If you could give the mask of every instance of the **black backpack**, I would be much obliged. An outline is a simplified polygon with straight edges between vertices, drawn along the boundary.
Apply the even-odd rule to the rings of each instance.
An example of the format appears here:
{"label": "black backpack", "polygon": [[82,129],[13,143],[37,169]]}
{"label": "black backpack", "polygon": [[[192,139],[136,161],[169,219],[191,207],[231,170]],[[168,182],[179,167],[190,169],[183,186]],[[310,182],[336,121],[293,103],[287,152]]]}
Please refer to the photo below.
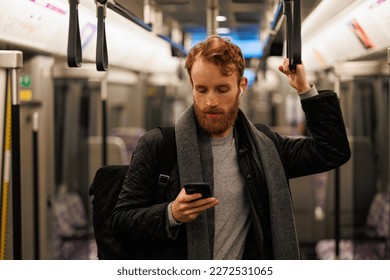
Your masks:
{"label": "black backpack", "polygon": [[[97,255],[98,259],[132,259],[132,255],[137,253],[129,251],[129,246],[123,243],[112,234],[111,227],[113,211],[118,199],[129,165],[111,165],[105,166],[98,169],[89,190],[89,195],[93,195],[92,206],[93,227],[97,246]],[[169,174],[176,160],[176,147],[174,127],[160,127],[163,137],[163,148],[160,152],[159,157],[160,174],[158,180],[159,187],[157,193],[158,200],[163,200],[165,188],[168,184],[169,180]]]}

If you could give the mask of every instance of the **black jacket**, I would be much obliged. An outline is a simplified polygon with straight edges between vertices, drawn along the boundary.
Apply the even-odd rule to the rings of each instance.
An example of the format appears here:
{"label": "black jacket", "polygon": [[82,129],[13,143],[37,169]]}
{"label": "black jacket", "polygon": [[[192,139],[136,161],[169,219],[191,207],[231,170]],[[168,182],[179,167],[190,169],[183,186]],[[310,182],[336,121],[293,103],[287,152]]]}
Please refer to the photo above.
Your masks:
{"label": "black jacket", "polygon": [[[179,227],[177,235],[172,233],[168,228],[167,205],[174,200],[180,191],[177,163],[170,174],[170,181],[165,194],[165,201],[156,201],[155,197],[159,172],[157,161],[158,150],[162,147],[162,136],[159,129],[153,129],[145,134],[140,140],[133,155],[131,164],[118,202],[114,210],[113,229],[116,235],[120,237],[129,249],[133,251],[132,258],[139,259],[187,259],[186,230],[185,223]],[[292,178],[327,171],[343,164],[350,158],[350,150],[337,95],[331,91],[320,91],[319,95],[302,100],[302,107],[306,115],[307,122],[312,138],[290,138],[284,137],[274,132],[266,125],[255,126],[273,141],[282,161],[286,178]],[[244,259],[272,259],[272,240],[269,217],[269,210],[266,182],[262,174],[253,168],[254,164],[247,141],[240,132],[241,124],[237,121],[234,128],[238,157],[238,164],[245,180],[250,197],[249,202],[251,207],[252,225],[248,233],[246,247],[244,254]]]}

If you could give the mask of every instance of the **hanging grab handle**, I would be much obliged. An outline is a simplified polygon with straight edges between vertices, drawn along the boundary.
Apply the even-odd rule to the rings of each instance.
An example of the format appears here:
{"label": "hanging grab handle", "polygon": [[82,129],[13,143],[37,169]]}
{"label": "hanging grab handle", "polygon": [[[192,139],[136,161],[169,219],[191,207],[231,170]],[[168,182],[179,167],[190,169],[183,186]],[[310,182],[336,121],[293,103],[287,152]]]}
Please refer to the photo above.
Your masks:
{"label": "hanging grab handle", "polygon": [[287,32],[286,36],[287,46],[287,56],[289,59],[289,66],[291,70],[295,70],[297,64],[302,64],[301,57],[301,15],[300,0],[284,0],[284,13],[286,17]]}
{"label": "hanging grab handle", "polygon": [[106,71],[108,68],[108,62],[107,45],[106,41],[105,22],[107,4],[108,0],[96,0],[97,18],[98,22],[97,27],[97,34],[96,57],[96,66],[98,71]]}
{"label": "hanging grab handle", "polygon": [[79,25],[78,8],[79,0],[69,0],[69,23],[68,38],[67,57],[68,67],[81,67],[82,57],[81,43]]}

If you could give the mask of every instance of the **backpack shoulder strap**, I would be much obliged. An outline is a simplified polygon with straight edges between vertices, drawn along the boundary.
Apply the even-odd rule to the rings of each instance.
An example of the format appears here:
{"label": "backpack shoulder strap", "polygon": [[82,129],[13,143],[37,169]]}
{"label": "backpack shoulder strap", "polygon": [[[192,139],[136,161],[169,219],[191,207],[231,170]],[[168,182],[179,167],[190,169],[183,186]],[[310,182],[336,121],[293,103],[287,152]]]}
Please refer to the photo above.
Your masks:
{"label": "backpack shoulder strap", "polygon": [[160,173],[158,181],[158,190],[157,197],[163,197],[164,192],[164,188],[168,185],[169,181],[169,175],[176,161],[177,154],[176,152],[175,129],[174,125],[169,127],[159,127],[162,133],[163,139],[163,147],[159,153],[159,163]]}

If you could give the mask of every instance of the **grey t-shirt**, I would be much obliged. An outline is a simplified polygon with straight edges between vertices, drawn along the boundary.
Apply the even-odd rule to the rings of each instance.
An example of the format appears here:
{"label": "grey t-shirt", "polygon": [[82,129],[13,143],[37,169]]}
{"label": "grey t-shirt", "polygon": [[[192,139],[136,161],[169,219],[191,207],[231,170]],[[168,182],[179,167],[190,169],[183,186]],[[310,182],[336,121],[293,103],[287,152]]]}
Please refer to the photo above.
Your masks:
{"label": "grey t-shirt", "polygon": [[219,200],[219,204],[215,208],[215,225],[214,248],[214,254],[213,259],[241,259],[244,251],[245,243],[250,224],[249,207],[246,195],[244,179],[240,172],[237,160],[237,156],[233,131],[226,138],[212,138],[211,141],[213,157],[214,185],[214,196]]}

